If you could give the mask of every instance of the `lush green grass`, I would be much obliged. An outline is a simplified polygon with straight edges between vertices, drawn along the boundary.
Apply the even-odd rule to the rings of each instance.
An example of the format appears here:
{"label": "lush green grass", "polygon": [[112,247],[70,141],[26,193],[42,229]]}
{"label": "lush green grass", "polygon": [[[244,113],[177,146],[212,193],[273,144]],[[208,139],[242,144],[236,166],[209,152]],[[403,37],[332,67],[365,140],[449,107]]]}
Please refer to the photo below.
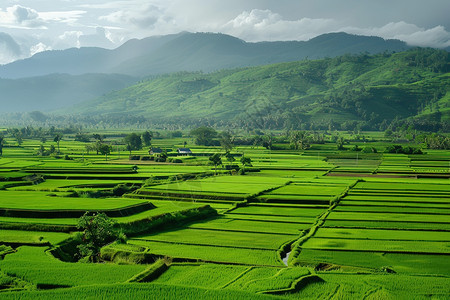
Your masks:
{"label": "lush green grass", "polygon": [[279,259],[276,251],[272,250],[246,249],[231,247],[222,247],[208,246],[192,245],[176,244],[161,242],[153,242],[142,240],[134,239],[129,241],[128,243],[143,246],[149,248],[149,252],[158,255],[166,255],[174,258],[195,259],[207,261],[230,263],[236,263],[252,265],[262,265],[279,266],[283,264]]}
{"label": "lush green grass", "polygon": [[401,240],[414,241],[450,241],[450,232],[424,231],[416,231],[394,230],[361,229],[349,229],[341,228],[343,229],[329,228],[321,228],[315,233],[314,237],[327,238],[361,239],[390,240],[396,240],[403,241]]}
{"label": "lush green grass", "polygon": [[95,211],[109,209],[115,209],[138,204],[145,203],[145,201],[133,199],[119,198],[96,199],[86,198],[60,197],[49,196],[49,193],[45,192],[23,191],[1,191],[0,208],[17,209],[48,210],[91,210]]}
{"label": "lush green grass", "polygon": [[371,221],[369,217],[371,216],[367,214],[363,216],[367,218],[364,220],[356,220],[352,219],[346,220],[337,220],[327,219],[323,226],[326,227],[349,228],[368,228],[399,229],[408,229],[415,230],[413,229],[426,230],[441,230],[450,231],[450,223],[441,223],[421,222],[417,222],[389,220],[381,220]]}
{"label": "lush green grass", "polygon": [[449,216],[445,215],[417,214],[388,213],[374,212],[375,213],[360,212],[331,212],[327,219],[328,220],[347,220],[363,221],[367,220],[376,221],[407,222],[439,223],[450,224]]}
{"label": "lush green grass", "polygon": [[291,234],[299,234],[301,231],[310,227],[310,224],[300,224],[280,222],[269,222],[262,220],[243,220],[227,218],[218,218],[220,219],[211,220],[203,222],[190,225],[189,228],[216,229],[220,230],[241,231],[258,232],[271,233],[278,234],[276,233]]}
{"label": "lush green grass", "polygon": [[379,240],[357,239],[359,240],[340,238],[325,238],[313,237],[303,244],[301,248],[316,249],[324,249],[347,250],[383,252],[396,252],[423,253],[450,254],[450,241],[441,241],[399,240],[387,240],[383,239]]}
{"label": "lush green grass", "polygon": [[384,267],[389,267],[398,273],[417,274],[440,274],[450,276],[450,261],[443,255],[403,253],[402,254],[385,252],[373,252],[341,251],[318,249],[308,249],[303,249],[298,257],[299,264],[324,263],[348,266],[368,268],[380,270]]}
{"label": "lush green grass", "polygon": [[101,264],[77,263],[65,263],[58,260],[45,252],[45,247],[35,247],[23,246],[18,249],[17,253],[9,254],[5,256],[4,260],[0,261],[0,267],[3,271],[35,284],[40,284],[70,286],[115,283],[125,282],[129,278],[145,269],[146,266],[140,265],[129,265]]}
{"label": "lush green grass", "polygon": [[449,287],[450,279],[443,277],[425,277],[401,275],[373,275],[369,274],[365,275],[357,274],[319,274],[325,282],[308,285],[299,292],[291,295],[292,298],[297,299],[303,297],[307,299],[310,298],[319,299],[336,298],[336,299],[349,297],[353,299],[361,299],[368,296],[373,297],[373,299],[423,299],[432,298],[443,299],[447,298],[450,292]]}
{"label": "lush green grass", "polygon": [[48,291],[30,291],[2,293],[2,299],[25,299],[29,298],[42,300],[51,299],[115,299],[119,300],[126,299],[161,299],[161,294],[168,299],[235,299],[237,300],[249,298],[254,299],[279,299],[279,297],[249,293],[243,291],[223,290],[219,290],[181,286],[151,283],[126,283],[128,284],[98,285],[61,289],[56,289]]}
{"label": "lush green grass", "polygon": [[28,244],[29,243],[34,243],[39,244],[48,242],[52,244],[56,244],[68,238],[70,235],[65,233],[47,232],[24,231],[14,230],[8,230],[2,229],[0,232],[0,243],[15,243],[19,244],[24,243]]}
{"label": "lush green grass", "polygon": [[266,215],[271,216],[290,217],[294,218],[295,217],[315,217],[319,215],[325,211],[325,209],[309,208],[291,208],[272,206],[272,207],[256,205],[248,205],[250,206],[241,207],[231,211],[227,214],[234,215],[238,215],[242,214],[247,215],[260,215],[262,219]]}
{"label": "lush green grass", "polygon": [[178,285],[214,289],[219,289],[225,286],[251,267],[243,266],[220,265],[216,264],[174,264],[161,276],[154,283],[162,283],[170,285]]}
{"label": "lush green grass", "polygon": [[288,241],[296,238],[297,234],[280,234],[253,232],[227,231],[207,229],[179,229],[179,230],[164,232],[151,235],[145,235],[134,238],[149,241],[156,241],[170,243],[176,248],[176,244],[196,245],[209,246],[219,246],[254,249],[275,250],[275,251],[283,244]]}

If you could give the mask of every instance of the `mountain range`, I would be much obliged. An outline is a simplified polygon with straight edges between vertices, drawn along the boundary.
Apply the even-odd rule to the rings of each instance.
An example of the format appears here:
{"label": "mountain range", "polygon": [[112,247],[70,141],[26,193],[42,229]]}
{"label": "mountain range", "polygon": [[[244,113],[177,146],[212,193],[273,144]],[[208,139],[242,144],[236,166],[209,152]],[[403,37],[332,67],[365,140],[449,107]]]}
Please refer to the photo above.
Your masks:
{"label": "mountain range", "polygon": [[222,34],[181,32],[183,33],[145,38],[141,40],[134,39],[113,50],[98,48],[75,48],[57,51],[47,51],[36,54],[30,58],[0,66],[0,102],[3,112],[14,112],[40,110],[47,111],[71,106],[81,102],[96,98],[106,93],[123,88],[149,76],[184,71],[196,71],[209,72],[225,69],[244,67],[327,57],[334,57],[344,54],[394,52],[402,51],[409,48],[405,43],[397,40],[385,40],[378,37],[357,36],[344,33],[333,33],[322,35],[307,41],[249,43],[234,37]]}
{"label": "mountain range", "polygon": [[183,71],[199,71],[208,72],[232,68],[302,60],[306,58],[313,59],[359,53],[379,53],[385,51],[402,51],[409,48],[405,43],[397,40],[387,40],[377,37],[357,36],[344,33],[332,33],[319,36],[308,41],[276,42],[267,42],[249,43],[229,35],[210,33],[193,33],[184,32],[177,34],[151,37],[140,40],[134,39],[113,50],[98,48],[73,48],[65,50],[40,52],[30,58],[13,62],[6,65],[0,66],[0,78],[13,79],[46,75],[57,73],[76,75],[88,73],[116,73],[139,77]]}
{"label": "mountain range", "polygon": [[338,33],[325,34],[304,42],[266,42],[250,43],[224,34],[184,32],[177,34],[128,41],[116,49],[84,48],[41,52],[30,58],[0,66],[0,101],[2,112],[55,111],[59,114],[109,116],[136,116],[161,122],[178,122],[210,119],[216,122],[232,122],[249,125],[282,128],[294,124],[365,122],[373,126],[399,118],[425,118],[441,121],[448,120],[449,53],[445,50],[423,49],[412,49],[402,41]]}

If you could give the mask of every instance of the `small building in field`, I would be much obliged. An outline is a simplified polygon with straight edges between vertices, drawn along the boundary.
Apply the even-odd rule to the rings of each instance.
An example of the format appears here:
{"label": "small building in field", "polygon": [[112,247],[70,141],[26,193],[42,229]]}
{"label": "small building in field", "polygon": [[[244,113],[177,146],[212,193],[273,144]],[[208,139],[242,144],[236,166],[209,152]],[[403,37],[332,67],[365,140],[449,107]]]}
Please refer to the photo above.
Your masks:
{"label": "small building in field", "polygon": [[152,148],[149,150],[149,154],[152,155],[158,154],[162,154],[162,152],[163,152],[161,148],[154,147],[156,148]]}
{"label": "small building in field", "polygon": [[188,148],[178,148],[177,151],[178,154],[181,155],[191,155],[192,153],[192,151]]}

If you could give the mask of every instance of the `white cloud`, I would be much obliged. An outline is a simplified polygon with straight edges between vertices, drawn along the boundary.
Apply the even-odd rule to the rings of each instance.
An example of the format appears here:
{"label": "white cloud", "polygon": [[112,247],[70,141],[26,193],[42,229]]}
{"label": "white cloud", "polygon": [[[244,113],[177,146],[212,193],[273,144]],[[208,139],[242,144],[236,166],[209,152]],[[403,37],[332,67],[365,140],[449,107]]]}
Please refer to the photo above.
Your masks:
{"label": "white cloud", "polygon": [[32,8],[24,7],[19,5],[15,5],[4,10],[0,9],[0,26],[8,27],[13,28],[43,28],[45,23],[39,16],[38,12]]}
{"label": "white cloud", "polygon": [[41,42],[39,42],[39,43],[35,45],[30,48],[30,55],[32,56],[37,53],[45,51],[52,50],[52,47],[48,46]]}
{"label": "white cloud", "polygon": [[60,49],[75,47],[79,48],[81,45],[80,40],[79,40],[81,35],[83,35],[83,31],[67,31],[65,32],[59,36],[57,41],[55,44],[55,48]]}
{"label": "white cloud", "polygon": [[443,26],[439,26],[429,29],[421,28],[413,24],[410,24],[402,21],[400,22],[392,22],[377,28],[361,28],[351,27],[341,28],[345,32],[363,35],[369,35],[378,36],[387,39],[398,39],[403,41],[412,46],[444,48],[450,46],[450,33],[446,31]]}
{"label": "white cloud", "polygon": [[336,31],[336,22],[331,19],[318,19],[304,18],[292,21],[283,19],[281,15],[274,13],[269,10],[263,10],[255,9],[249,12],[245,11],[232,20],[225,24],[221,29],[228,34],[234,35],[248,41],[261,41],[290,40],[307,40],[326,32]]}
{"label": "white cloud", "polygon": [[59,11],[41,12],[39,13],[39,17],[41,17],[44,21],[48,22],[65,23],[70,25],[76,23],[83,15],[87,13],[86,11],[78,10],[74,10],[72,11]]}
{"label": "white cloud", "polygon": [[433,47],[443,48],[450,46],[450,33],[446,31],[443,26],[439,26],[429,29],[421,28],[415,25],[404,22],[392,22],[380,27],[365,28],[345,26],[333,19],[318,19],[304,18],[296,20],[286,20],[280,15],[268,10],[261,10],[255,9],[249,12],[245,11],[219,28],[220,31],[233,35],[248,41],[302,40],[308,40],[319,35],[332,32],[344,32],[361,35],[378,36],[387,39],[398,39],[403,41],[412,46]]}
{"label": "white cloud", "polygon": [[111,34],[110,31],[102,27],[97,27],[95,33],[91,34],[83,34],[79,36],[79,41],[82,47],[94,47],[113,48],[118,45],[115,44],[114,38]]}
{"label": "white cloud", "polygon": [[151,29],[155,27],[158,22],[165,21],[168,19],[163,9],[157,6],[149,4],[144,5],[129,7],[126,9],[118,10],[114,12],[99,18],[101,20],[119,24],[131,25],[137,28],[144,29]]}

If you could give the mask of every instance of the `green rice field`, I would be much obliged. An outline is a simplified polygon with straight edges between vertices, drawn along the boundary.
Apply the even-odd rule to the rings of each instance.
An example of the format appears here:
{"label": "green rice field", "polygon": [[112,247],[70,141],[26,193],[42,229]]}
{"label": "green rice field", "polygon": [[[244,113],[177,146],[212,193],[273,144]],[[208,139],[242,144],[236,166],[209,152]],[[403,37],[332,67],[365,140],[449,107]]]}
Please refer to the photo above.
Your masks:
{"label": "green rice field", "polygon": [[[153,146],[173,150],[187,143],[193,152],[191,156],[180,156],[169,150],[168,157],[178,160],[157,161],[144,149],[129,153],[115,145],[108,157],[86,152],[86,144],[68,136],[61,143],[61,151],[71,157],[65,160],[63,155],[40,156],[35,154],[41,142],[35,139],[25,139],[19,148],[11,137],[0,158],[0,299],[257,299],[450,299],[450,196],[448,150],[431,150],[421,155],[378,153],[366,154],[349,150],[339,150],[331,143],[312,145],[310,150],[295,150],[284,144],[270,151],[262,146],[241,145],[232,149],[234,163],[223,160],[216,168],[208,159],[211,154],[224,152],[220,146],[199,146],[184,138],[152,139]],[[93,263],[79,254],[85,240],[78,225],[79,217],[86,213],[104,213],[111,218],[120,238],[102,243]],[[241,166],[242,153],[251,158],[251,165]],[[381,141],[373,144],[380,150],[385,143]],[[106,142],[120,141],[109,136]]]}

